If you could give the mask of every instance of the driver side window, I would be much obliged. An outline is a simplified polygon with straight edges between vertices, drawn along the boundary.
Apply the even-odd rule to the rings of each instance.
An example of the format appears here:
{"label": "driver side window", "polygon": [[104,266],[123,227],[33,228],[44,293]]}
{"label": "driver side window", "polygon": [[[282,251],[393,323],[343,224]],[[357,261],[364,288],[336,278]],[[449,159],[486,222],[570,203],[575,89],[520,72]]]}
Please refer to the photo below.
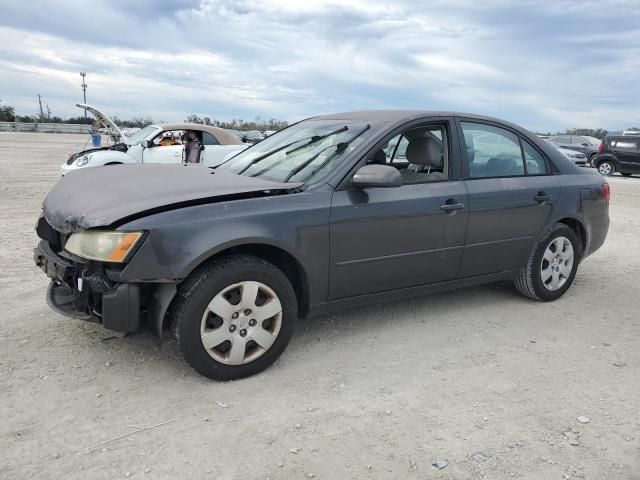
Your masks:
{"label": "driver side window", "polygon": [[370,152],[369,164],[382,164],[395,167],[400,172],[404,184],[412,184],[448,180],[448,139],[445,125],[430,125],[409,129],[394,136],[381,148],[374,152]]}

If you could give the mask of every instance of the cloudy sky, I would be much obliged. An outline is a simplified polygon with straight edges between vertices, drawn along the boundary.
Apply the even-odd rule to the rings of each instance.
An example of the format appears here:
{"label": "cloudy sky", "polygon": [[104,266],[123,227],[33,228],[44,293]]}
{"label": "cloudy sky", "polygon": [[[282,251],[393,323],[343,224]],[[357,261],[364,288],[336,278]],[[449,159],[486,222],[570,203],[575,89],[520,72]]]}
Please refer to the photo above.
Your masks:
{"label": "cloudy sky", "polygon": [[193,113],[221,119],[261,117],[294,120],[315,114],[358,109],[399,108],[466,111],[498,116],[540,131],[570,127],[604,127],[611,130],[640,125],[640,0],[556,0],[552,1],[472,0],[381,1],[367,0],[163,0],[27,1],[0,0],[0,98],[22,114],[36,113],[36,95],[40,93],[56,115],[68,116],[80,113],[73,105],[82,100],[79,71],[88,71],[88,102],[118,117],[145,116],[176,122]]}

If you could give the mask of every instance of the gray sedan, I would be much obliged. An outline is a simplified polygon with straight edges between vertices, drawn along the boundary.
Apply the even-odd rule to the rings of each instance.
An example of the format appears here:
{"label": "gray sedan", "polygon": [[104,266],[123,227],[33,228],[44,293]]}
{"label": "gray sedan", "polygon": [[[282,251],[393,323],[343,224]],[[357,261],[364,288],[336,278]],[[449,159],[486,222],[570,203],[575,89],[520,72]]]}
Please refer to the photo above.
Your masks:
{"label": "gray sedan", "polygon": [[130,333],[148,327],[161,339],[165,328],[173,330],[179,352],[196,371],[212,379],[227,380],[254,374],[270,366],[286,348],[298,319],[334,310],[497,281],[511,280],[523,296],[540,301],[558,300],[571,286],[579,264],[602,245],[608,232],[609,183],[598,173],[576,167],[553,147],[516,125],[478,115],[425,111],[376,111],[335,114],[307,119],[264,139],[215,169],[165,165],[125,165],[110,169],[87,169],[64,177],[46,197],[36,230],[41,240],[34,253],[35,263],[52,279],[46,298],[53,309],[70,317],[101,323],[106,329]]}

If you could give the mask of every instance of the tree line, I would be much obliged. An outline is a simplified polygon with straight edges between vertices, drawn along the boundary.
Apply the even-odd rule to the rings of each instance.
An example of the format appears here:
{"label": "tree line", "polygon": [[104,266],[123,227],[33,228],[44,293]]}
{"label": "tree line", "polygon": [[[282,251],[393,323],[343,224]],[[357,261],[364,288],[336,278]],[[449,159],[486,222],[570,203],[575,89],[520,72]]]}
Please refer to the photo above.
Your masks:
{"label": "tree line", "polygon": [[[195,115],[189,115],[185,122],[197,123],[229,129],[245,131],[256,130],[262,131],[269,130],[279,130],[288,126],[288,122],[279,120],[272,118],[267,120],[257,116],[254,120],[246,121],[240,118],[227,121],[212,119],[208,116],[202,117]],[[86,119],[84,115],[62,119],[60,116],[51,115],[48,108],[46,113],[31,115],[17,115],[13,106],[0,103],[0,121],[12,122],[39,123],[92,124],[95,118],[89,114]],[[151,117],[134,117],[129,120],[122,120],[115,116],[111,118],[118,126],[123,127],[132,128],[136,127],[141,128],[151,124],[156,123]],[[163,123],[162,120],[157,123]]]}
{"label": "tree line", "polygon": [[[185,121],[191,123],[197,123],[235,130],[246,131],[256,130],[260,131],[271,130],[278,131],[288,126],[288,122],[272,118],[267,120],[258,116],[254,120],[246,121],[240,118],[224,121],[211,118],[207,116],[202,117],[192,114],[187,117]],[[82,116],[63,119],[59,116],[43,115],[39,114],[31,116],[16,115],[14,107],[0,103],[0,121],[35,123],[33,122],[48,123],[92,124],[94,120],[92,115],[86,118]],[[535,132],[540,135],[566,135],[589,136],[601,139],[607,131],[602,128],[591,129],[587,128],[572,128],[554,132]],[[122,120],[114,116],[113,120],[118,126],[132,128],[137,127],[141,128],[151,124],[155,123],[151,117],[134,117],[129,120]],[[640,130],[638,127],[629,128],[629,130]]]}
{"label": "tree line", "polygon": [[187,117],[185,121],[189,123],[196,123],[228,129],[244,131],[250,131],[254,130],[261,131],[271,130],[276,131],[288,127],[288,122],[279,120],[273,118],[269,119],[263,119],[259,116],[250,121],[246,121],[240,118],[229,121],[223,121],[204,116],[206,117],[201,117],[192,114]]}

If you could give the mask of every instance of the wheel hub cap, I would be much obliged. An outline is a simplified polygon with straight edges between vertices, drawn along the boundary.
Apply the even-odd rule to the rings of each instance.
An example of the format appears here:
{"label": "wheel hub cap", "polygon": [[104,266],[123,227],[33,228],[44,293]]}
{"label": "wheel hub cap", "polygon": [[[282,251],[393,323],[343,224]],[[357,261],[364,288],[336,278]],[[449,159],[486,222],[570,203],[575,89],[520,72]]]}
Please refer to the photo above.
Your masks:
{"label": "wheel hub cap", "polygon": [[540,267],[540,277],[545,288],[551,291],[555,291],[563,287],[569,278],[573,269],[574,257],[573,247],[570,240],[565,237],[557,237],[551,241],[544,252]]}
{"label": "wheel hub cap", "polygon": [[203,346],[209,355],[219,362],[229,365],[240,365],[248,363],[263,355],[274,343],[280,331],[282,320],[282,306],[276,293],[268,286],[259,282],[244,281],[225,288],[214,297],[207,306],[203,314],[201,326],[201,338]]}

